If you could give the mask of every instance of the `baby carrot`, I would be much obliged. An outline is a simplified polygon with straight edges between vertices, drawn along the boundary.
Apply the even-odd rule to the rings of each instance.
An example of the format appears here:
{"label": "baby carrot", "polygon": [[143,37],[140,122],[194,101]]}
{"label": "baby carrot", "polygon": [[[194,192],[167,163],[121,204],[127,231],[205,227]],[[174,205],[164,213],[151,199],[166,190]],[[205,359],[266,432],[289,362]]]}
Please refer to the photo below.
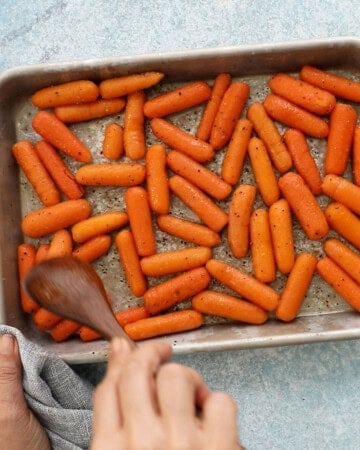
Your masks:
{"label": "baby carrot", "polygon": [[347,104],[337,103],[330,116],[330,129],[326,147],[325,160],[325,173],[328,174],[342,175],[346,168],[350,153],[357,119],[357,112],[353,107]]}
{"label": "baby carrot", "polygon": [[334,107],[337,99],[332,94],[327,91],[314,86],[306,82],[293,77],[284,73],[278,73],[271,78],[269,82],[269,86],[272,92],[301,107],[315,114],[322,115],[328,115]]}
{"label": "baby carrot", "polygon": [[81,328],[81,324],[72,320],[64,319],[59,322],[50,330],[50,334],[53,339],[57,342],[61,342],[66,340],[67,339],[77,331]]}
{"label": "baby carrot", "polygon": [[310,136],[318,138],[323,138],[327,137],[329,130],[328,124],[317,116],[307,111],[279,96],[274,94],[269,94],[265,99],[263,104],[266,111],[273,119],[291,127],[298,129]]}
{"label": "baby carrot", "polygon": [[341,177],[336,175],[325,175],[322,185],[322,189],[323,193],[327,195],[336,201],[344,205],[357,214],[360,214],[360,187]]}
{"label": "baby carrot", "polygon": [[356,126],[355,129],[353,139],[353,159],[352,164],[354,183],[359,186],[360,186],[360,126]]}
{"label": "baby carrot", "polygon": [[146,170],[144,165],[136,163],[115,163],[113,164],[91,164],[85,165],[79,168],[75,176],[78,183],[89,186],[133,186],[141,184],[145,180]]}
{"label": "baby carrot", "polygon": [[121,264],[124,270],[126,279],[132,293],[137,297],[143,296],[147,289],[147,282],[140,265],[140,261],[137,252],[134,239],[132,233],[128,230],[123,230],[116,235],[115,241],[120,258]]}
{"label": "baby carrot", "polygon": [[215,232],[219,232],[228,222],[228,217],[226,213],[198,188],[183,178],[177,175],[175,175],[169,179],[169,184],[171,191],[183,201],[205,224]]}
{"label": "baby carrot", "polygon": [[27,141],[20,141],[13,145],[12,150],[13,155],[30,183],[33,187],[41,202],[46,206],[51,206],[60,202],[60,194],[55,185],[38,156],[31,142]]}
{"label": "baby carrot", "polygon": [[84,190],[80,184],[76,181],[74,176],[67,167],[58,153],[53,146],[45,141],[41,141],[34,145],[36,153],[58,187],[68,199],[78,199],[82,197],[84,193]]}
{"label": "baby carrot", "polygon": [[167,173],[166,170],[166,150],[162,145],[154,144],[148,150],[146,154],[146,173],[147,189],[149,197],[150,206],[153,211],[159,214],[167,214],[170,207],[170,196]]}
{"label": "baby carrot", "polygon": [[99,235],[87,241],[83,244],[78,247],[74,250],[73,249],[72,255],[76,258],[80,259],[82,261],[90,263],[94,261],[106,253],[107,253],[111,245],[111,237],[108,235]]}
{"label": "baby carrot", "polygon": [[99,94],[99,90],[96,84],[88,80],[78,80],[43,88],[37,91],[31,96],[31,100],[34,106],[45,109],[46,108],[53,108],[61,105],[78,104],[91,102],[96,100]]}
{"label": "baby carrot", "polygon": [[250,139],[248,147],[248,153],[252,169],[259,192],[265,204],[269,206],[279,199],[280,193],[278,183],[266,148],[262,140],[256,137]]}
{"label": "baby carrot", "polygon": [[252,130],[252,123],[246,119],[240,119],[237,123],[226,151],[221,170],[221,176],[225,182],[234,185],[238,183],[241,176],[251,134]]}
{"label": "baby carrot", "polygon": [[329,229],[325,216],[310,189],[305,183],[301,176],[290,171],[279,179],[279,186],[285,198],[288,202],[292,211],[293,211],[305,233],[310,240],[317,240],[322,238],[328,233]]}
{"label": "baby carrot", "polygon": [[130,224],[130,228],[133,234],[136,248],[139,256],[148,256],[153,255],[156,251],[156,245],[152,221],[148,195],[145,189],[141,187],[132,187],[127,189],[125,196],[125,204]]}
{"label": "baby carrot", "polygon": [[199,267],[204,266],[211,257],[212,253],[210,249],[206,247],[198,247],[191,248],[185,248],[168,251],[142,258],[140,262],[142,271],[145,275],[154,277],[171,274],[178,272],[182,272]]}
{"label": "baby carrot", "polygon": [[360,286],[343,270],[334,262],[328,257],[325,257],[318,261],[317,268],[318,273],[342,298],[352,306],[355,310],[360,311]]}
{"label": "baby carrot", "polygon": [[112,211],[95,215],[84,220],[78,222],[72,227],[71,232],[74,241],[78,243],[82,243],[86,241],[99,235],[106,234],[118,229],[122,227],[128,223],[128,217],[126,213],[121,211]]}
{"label": "baby carrot", "polygon": [[237,122],[249,95],[249,85],[241,82],[232,82],[224,94],[215,117],[212,128],[210,138],[210,143],[215,150],[219,150],[227,144],[230,139]]}
{"label": "baby carrot", "polygon": [[46,259],[57,257],[70,256],[72,253],[72,248],[73,244],[70,232],[66,229],[62,229],[55,232],[52,239],[48,250],[46,255]]}
{"label": "baby carrot", "polygon": [[126,156],[133,160],[137,160],[143,158],[145,155],[146,148],[145,139],[144,116],[143,108],[145,101],[145,94],[142,90],[128,95],[125,111],[124,122],[124,147]]}
{"label": "baby carrot", "polygon": [[90,162],[92,158],[90,151],[70,129],[54,115],[46,111],[40,111],[35,114],[32,121],[32,125],[34,129],[42,138],[55,147],[76,160],[80,162]]}
{"label": "baby carrot", "polygon": [[346,239],[352,244],[356,247],[360,249],[360,219],[354,214],[345,206],[340,203],[333,202],[329,204],[325,210],[325,215],[331,228],[333,229]]}
{"label": "baby carrot", "polygon": [[249,243],[249,227],[250,217],[256,194],[256,187],[249,185],[239,185],[233,193],[229,209],[229,213],[228,234],[227,235],[229,246],[233,255],[238,258],[245,257],[248,251]]}
{"label": "baby carrot", "polygon": [[292,165],[292,161],[289,153],[285,145],[282,141],[281,136],[273,121],[268,115],[262,103],[256,102],[250,105],[247,112],[247,117],[252,123],[256,132],[265,145],[272,161],[277,170],[282,173],[288,171]]}
{"label": "baby carrot", "polygon": [[249,302],[224,293],[207,290],[200,293],[193,297],[192,302],[192,308],[200,313],[217,316],[246,323],[259,325],[264,323],[268,318],[267,313],[261,308]]}
{"label": "baby carrot", "polygon": [[144,115],[150,118],[162,117],[200,104],[208,100],[211,95],[211,89],[207,83],[203,81],[196,81],[183,86],[155,97],[147,101],[144,105]]}
{"label": "baby carrot", "polygon": [[272,311],[277,307],[279,300],[279,296],[276,291],[269,286],[261,282],[255,278],[236,268],[222,261],[214,259],[212,259],[207,262],[206,267],[207,271],[217,280],[237,293],[265,310]]}
{"label": "baby carrot", "polygon": [[343,98],[351,101],[360,102],[360,83],[356,81],[351,80],[348,78],[330,73],[311,66],[303,66],[300,72],[300,78],[309,83],[320,88],[328,91],[337,97]]}
{"label": "baby carrot", "polygon": [[220,237],[218,233],[203,225],[186,220],[170,215],[157,216],[157,224],[160,230],[184,240],[205,247],[212,247],[218,245],[220,242]]}
{"label": "baby carrot", "polygon": [[115,160],[119,159],[122,155],[124,150],[124,140],[123,135],[124,131],[122,126],[116,123],[112,123],[106,126],[105,131],[102,149],[102,153],[104,157],[111,160]]}
{"label": "baby carrot", "polygon": [[316,256],[310,253],[300,253],[298,256],[286,282],[284,289],[280,297],[280,301],[275,313],[277,318],[283,321],[292,321],[298,313],[310,284],[317,265],[317,260]]}
{"label": "baby carrot", "polygon": [[33,316],[33,321],[37,328],[42,331],[48,330],[52,328],[58,323],[62,320],[62,317],[42,307],[37,310]]}
{"label": "baby carrot", "polygon": [[167,121],[159,118],[151,119],[150,125],[155,136],[170,147],[184,153],[199,162],[205,162],[209,161],[213,158],[214,154],[213,148],[210,144],[195,137]]}
{"label": "baby carrot", "polygon": [[250,231],[251,253],[253,271],[255,278],[264,283],[269,283],[275,280],[276,274],[275,259],[272,244],[268,214],[267,210],[261,209],[256,209],[252,214],[250,218]]}
{"label": "baby carrot", "polygon": [[211,92],[210,98],[205,108],[201,117],[199,125],[197,130],[196,137],[205,141],[208,141],[214,121],[222,99],[225,93],[231,82],[231,76],[226,73],[222,73],[216,76]]}
{"label": "baby carrot", "polygon": [[170,151],[167,157],[167,164],[174,173],[181,176],[196,186],[209,195],[218,200],[222,200],[229,196],[232,189],[231,185],[227,183],[209,169],[198,163],[189,157],[177,151]]}
{"label": "baby carrot", "polygon": [[48,251],[50,247],[50,244],[40,244],[36,252],[35,263],[37,264],[46,259],[46,256]]}
{"label": "baby carrot", "polygon": [[335,263],[349,275],[358,283],[360,284],[360,255],[351,250],[348,246],[337,239],[332,238],[325,241],[323,245],[324,250],[327,256],[332,259]]}
{"label": "baby carrot", "polygon": [[87,200],[83,199],[77,200],[70,200],[59,203],[56,205],[39,209],[31,212],[22,219],[22,230],[25,235],[34,238],[40,237],[70,226],[89,217],[91,211],[91,207]]}
{"label": "baby carrot", "polygon": [[151,314],[156,314],[169,308],[197,294],[205,289],[209,285],[211,278],[205,267],[200,267],[185,272],[156,285],[148,289],[144,295],[144,304],[147,311]]}
{"label": "baby carrot", "polygon": [[124,329],[131,339],[136,341],[158,336],[181,332],[195,329],[200,327],[203,323],[203,318],[201,314],[192,310],[182,310],[140,320],[124,326]]}
{"label": "baby carrot", "polygon": [[118,113],[123,110],[125,104],[125,100],[121,98],[117,99],[112,99],[108,100],[100,99],[93,102],[79,105],[58,106],[54,111],[55,116],[62,122],[67,123],[75,123],[87,121],[98,118],[106,117],[107,116]]}
{"label": "baby carrot", "polygon": [[160,72],[147,72],[143,73],[122,76],[109,79],[102,81],[99,86],[100,93],[103,98],[112,98],[121,97],[135,92],[141,90],[148,88],[160,82],[164,76],[164,74]]}
{"label": "baby carrot", "polygon": [[270,228],[276,264],[278,269],[281,273],[286,274],[290,272],[294,264],[295,258],[294,242],[292,226],[291,211],[288,202],[284,199],[280,199],[269,207],[269,218]]}
{"label": "baby carrot", "polygon": [[287,129],[284,134],[284,139],[293,162],[294,166],[297,171],[308,185],[311,191],[315,195],[321,195],[321,184],[322,182],[319,170],[311,154],[305,137],[303,133],[296,129]]}
{"label": "baby carrot", "polygon": [[35,264],[36,252],[33,246],[30,244],[23,243],[18,246],[17,251],[18,279],[19,278],[20,301],[21,307],[24,312],[31,313],[36,311],[39,309],[39,305],[28,295],[23,287],[23,281],[25,277],[28,272]]}

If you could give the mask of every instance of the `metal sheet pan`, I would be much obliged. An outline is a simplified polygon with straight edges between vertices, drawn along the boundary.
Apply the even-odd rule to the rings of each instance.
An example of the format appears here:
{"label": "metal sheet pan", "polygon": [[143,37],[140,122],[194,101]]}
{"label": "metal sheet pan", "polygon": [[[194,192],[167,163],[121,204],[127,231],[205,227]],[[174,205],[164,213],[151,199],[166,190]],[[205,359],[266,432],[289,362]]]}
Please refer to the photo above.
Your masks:
{"label": "metal sheet pan", "polygon": [[[29,139],[36,142],[37,137],[31,128],[31,118],[35,110],[29,102],[31,93],[42,87],[57,83],[86,78],[96,81],[115,76],[144,71],[157,70],[165,72],[166,78],[161,85],[148,91],[149,97],[190,80],[201,79],[212,80],[219,72],[229,72],[234,78],[248,82],[251,87],[250,102],[263,99],[268,91],[267,82],[272,73],[283,71],[295,73],[305,64],[315,65],[360,80],[360,40],[353,38],[332,39],[209,49],[167,54],[156,54],[128,57],[20,67],[3,72],[0,76],[0,137],[1,141],[0,168],[0,264],[1,277],[0,290],[0,322],[17,327],[30,339],[58,354],[68,362],[79,363],[100,361],[106,358],[107,344],[103,341],[84,343],[75,338],[60,344],[54,343],[46,334],[38,332],[33,326],[30,319],[19,310],[16,253],[16,246],[24,240],[20,227],[21,217],[30,210],[41,206],[14,162],[11,153],[11,146],[17,139]],[[316,275],[306,298],[298,319],[286,325],[272,320],[261,326],[250,326],[232,323],[222,320],[207,319],[205,326],[198,330],[162,338],[172,344],[176,353],[183,353],[272,346],[356,338],[360,337],[360,317]],[[95,265],[113,300],[115,310],[137,304],[138,300],[130,295],[114,249]],[[76,125],[72,127],[92,150],[96,161],[102,161],[100,152],[103,133],[106,123],[115,120],[122,124],[122,113],[108,118]],[[96,212],[123,207],[121,189],[88,189],[87,195]],[[202,111],[200,107],[172,117],[173,121],[193,132]],[[214,250],[214,255],[251,272],[251,263],[249,259],[236,260],[231,257],[226,244],[226,232],[222,244]],[[321,243],[307,241],[299,227],[295,223],[296,250],[311,250],[322,256]],[[157,232],[158,247],[160,251],[178,246],[181,242]],[[321,167],[325,141],[309,139],[310,146]],[[172,208],[175,213],[190,217],[192,213],[175,200]],[[209,166],[218,171],[222,158],[222,151]],[[252,182],[251,172],[246,166],[241,182]],[[279,276],[273,286],[280,291],[285,280]],[[76,170],[76,162],[68,161],[72,168]],[[149,133],[148,144],[154,141],[153,136]],[[321,204],[326,204],[326,198],[320,198]],[[227,201],[221,204],[227,209]],[[258,198],[257,207],[262,204]]]}

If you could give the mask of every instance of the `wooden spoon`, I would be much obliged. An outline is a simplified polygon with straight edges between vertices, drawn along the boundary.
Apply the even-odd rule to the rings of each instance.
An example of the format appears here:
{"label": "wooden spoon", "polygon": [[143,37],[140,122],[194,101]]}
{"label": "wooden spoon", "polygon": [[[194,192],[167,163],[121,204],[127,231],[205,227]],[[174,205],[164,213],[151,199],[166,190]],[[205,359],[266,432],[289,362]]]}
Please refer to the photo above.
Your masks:
{"label": "wooden spoon", "polygon": [[90,264],[81,261],[72,257],[59,257],[45,260],[33,267],[28,273],[24,281],[24,288],[31,297],[45,308],[63,317],[79,322],[96,330],[108,340],[115,336],[125,338],[134,347],[134,343],[123,330],[116,320],[106,299],[106,294],[104,286],[100,278]]}

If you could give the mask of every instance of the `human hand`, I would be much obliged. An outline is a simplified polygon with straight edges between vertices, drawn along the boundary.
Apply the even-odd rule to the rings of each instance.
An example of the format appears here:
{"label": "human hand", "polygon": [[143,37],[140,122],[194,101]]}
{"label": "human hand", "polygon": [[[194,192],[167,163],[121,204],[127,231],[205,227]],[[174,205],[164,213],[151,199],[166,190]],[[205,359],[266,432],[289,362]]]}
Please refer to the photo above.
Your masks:
{"label": "human hand", "polygon": [[107,374],[96,390],[94,396],[94,412],[92,450],[144,450],[206,450],[241,450],[237,435],[236,404],[230,396],[222,392],[210,392],[206,384],[197,372],[188,367],[168,362],[171,355],[171,347],[162,343],[146,343],[132,351],[127,342],[115,338],[111,345]]}

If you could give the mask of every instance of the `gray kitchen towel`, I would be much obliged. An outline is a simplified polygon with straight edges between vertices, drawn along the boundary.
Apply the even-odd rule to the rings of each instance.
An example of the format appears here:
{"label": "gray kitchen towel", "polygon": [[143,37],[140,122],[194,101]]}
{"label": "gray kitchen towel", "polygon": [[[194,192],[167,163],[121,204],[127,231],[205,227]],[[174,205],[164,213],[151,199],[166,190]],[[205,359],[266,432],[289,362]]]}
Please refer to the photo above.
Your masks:
{"label": "gray kitchen towel", "polygon": [[0,334],[11,334],[16,337],[20,352],[23,369],[23,387],[28,404],[48,433],[52,448],[56,450],[68,450],[87,449],[90,443],[92,415],[92,392],[93,388],[91,384],[83,380],[61,359],[55,355],[47,353],[44,349],[26,339],[18,329],[4,325],[0,325]]}

